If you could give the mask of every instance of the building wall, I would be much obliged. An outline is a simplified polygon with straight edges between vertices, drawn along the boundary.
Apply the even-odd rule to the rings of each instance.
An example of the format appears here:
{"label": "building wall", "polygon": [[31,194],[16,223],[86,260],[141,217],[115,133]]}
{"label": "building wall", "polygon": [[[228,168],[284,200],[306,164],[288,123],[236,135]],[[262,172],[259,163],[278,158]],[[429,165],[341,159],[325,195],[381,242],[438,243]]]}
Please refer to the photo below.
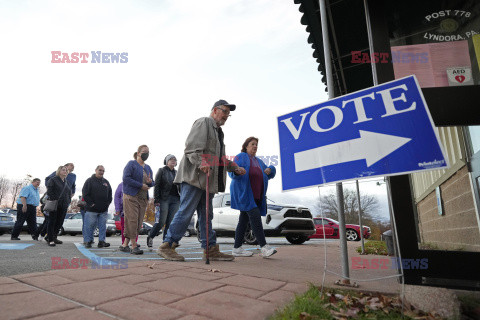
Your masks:
{"label": "building wall", "polygon": [[435,190],[431,192],[419,202],[417,203],[420,237],[421,243],[427,244],[431,244],[439,249],[456,250],[475,251],[480,252],[480,236],[479,225],[477,220],[473,196],[467,167],[465,165],[447,180],[440,185],[443,204],[443,210],[444,214],[441,217],[438,213]]}

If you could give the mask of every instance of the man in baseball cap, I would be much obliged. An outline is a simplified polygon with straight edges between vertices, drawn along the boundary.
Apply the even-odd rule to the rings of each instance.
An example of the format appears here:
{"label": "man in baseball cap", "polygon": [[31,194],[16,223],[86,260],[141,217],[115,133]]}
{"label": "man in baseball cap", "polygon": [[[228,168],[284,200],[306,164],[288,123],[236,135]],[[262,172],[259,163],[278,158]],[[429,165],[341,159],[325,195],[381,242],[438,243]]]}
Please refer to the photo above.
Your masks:
{"label": "man in baseball cap", "polygon": [[226,101],[221,99],[216,102],[215,103],[212,108],[212,110],[218,107],[222,106],[229,107],[230,111],[234,111],[236,109],[236,105],[232,104],[230,104]]}
{"label": "man in baseball cap", "polygon": [[[230,116],[230,112],[235,110],[236,106],[224,100],[218,100],[213,106],[209,117],[203,117],[195,121],[187,138],[183,156],[174,183],[180,185],[180,206],[169,227],[163,243],[158,249],[157,253],[167,260],[184,261],[184,257],[178,254],[175,249],[187,229],[193,215],[196,209],[200,229],[201,245],[204,250],[203,260],[234,260],[232,255],[221,252],[216,241],[216,234],[212,228],[213,208],[212,202],[214,194],[221,192],[225,192],[227,171],[242,175],[246,173],[245,169],[240,167],[235,163],[225,158],[224,134],[221,128]],[[207,220],[206,213],[206,191],[207,173],[209,178],[209,212]],[[206,230],[207,222],[209,235],[207,244]],[[220,159],[209,163],[208,159]]]}

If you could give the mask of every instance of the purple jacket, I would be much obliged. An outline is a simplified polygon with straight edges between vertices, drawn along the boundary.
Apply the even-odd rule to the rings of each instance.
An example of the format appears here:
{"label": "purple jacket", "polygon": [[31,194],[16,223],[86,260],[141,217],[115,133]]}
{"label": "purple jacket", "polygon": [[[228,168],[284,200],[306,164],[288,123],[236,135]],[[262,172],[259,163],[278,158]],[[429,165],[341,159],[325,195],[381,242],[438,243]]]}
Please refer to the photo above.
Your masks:
{"label": "purple jacket", "polygon": [[114,198],[115,210],[116,212],[120,212],[121,213],[120,216],[122,217],[124,216],[123,207],[123,182],[119,184],[116,190]]}

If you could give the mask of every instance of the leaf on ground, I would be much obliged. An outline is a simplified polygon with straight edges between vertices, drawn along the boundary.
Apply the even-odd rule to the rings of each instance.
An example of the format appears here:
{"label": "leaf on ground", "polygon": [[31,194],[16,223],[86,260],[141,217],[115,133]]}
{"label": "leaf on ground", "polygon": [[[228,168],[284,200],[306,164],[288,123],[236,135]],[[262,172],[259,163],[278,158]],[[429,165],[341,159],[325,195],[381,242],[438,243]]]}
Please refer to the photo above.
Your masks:
{"label": "leaf on ground", "polygon": [[351,308],[349,309],[348,309],[346,313],[348,317],[350,317],[357,318],[358,316],[358,312],[361,310],[357,308]]}
{"label": "leaf on ground", "polygon": [[209,269],[208,271],[213,273],[220,272],[222,272],[220,270],[216,269]]}
{"label": "leaf on ground", "polygon": [[299,315],[299,320],[311,320],[312,318],[312,317],[309,313],[305,312],[301,312]]}
{"label": "leaf on ground", "polygon": [[148,268],[153,269],[153,268],[155,264],[154,262],[152,265],[148,265],[147,264]]}

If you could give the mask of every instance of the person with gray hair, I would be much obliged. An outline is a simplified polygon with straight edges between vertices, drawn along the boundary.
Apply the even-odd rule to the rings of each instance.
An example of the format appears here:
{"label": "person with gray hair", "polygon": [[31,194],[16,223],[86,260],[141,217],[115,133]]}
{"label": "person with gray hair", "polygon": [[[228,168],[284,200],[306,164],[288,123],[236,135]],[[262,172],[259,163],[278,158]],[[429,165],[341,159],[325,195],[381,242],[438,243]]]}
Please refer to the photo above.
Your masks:
{"label": "person with gray hair", "polygon": [[32,236],[33,240],[38,240],[38,235],[36,235],[37,224],[36,223],[36,209],[39,204],[40,197],[38,188],[40,184],[40,179],[34,178],[32,183],[22,188],[20,192],[19,196],[17,200],[17,219],[11,234],[11,240],[21,240],[18,237],[25,221],[27,221],[29,231]]}
{"label": "person with gray hair", "polygon": [[99,233],[99,241],[97,247],[100,248],[108,247],[111,245],[105,241],[106,233],[106,224],[108,216],[108,208],[113,199],[112,190],[109,182],[104,177],[105,168],[101,165],[98,165],[95,170],[95,174],[88,178],[84,184],[82,191],[82,196],[86,203],[85,210],[85,234],[83,235],[86,248],[92,248],[93,236],[95,225],[98,225]]}
{"label": "person with gray hair", "polygon": [[175,214],[178,210],[180,202],[180,196],[178,186],[173,184],[177,171],[174,169],[177,164],[177,160],[175,156],[169,153],[164,160],[164,167],[158,169],[155,179],[154,195],[155,207],[155,223],[147,237],[147,244],[148,248],[153,248],[153,238],[156,236],[163,226],[165,226],[163,233],[163,238],[164,240],[170,224]]}
{"label": "person with gray hair", "polygon": [[[216,243],[216,235],[212,227],[213,212],[212,207],[212,200],[215,193],[224,192],[226,184],[226,171],[235,172],[239,175],[243,175],[246,171],[230,160],[226,159],[225,154],[224,134],[221,128],[236,108],[235,104],[230,104],[224,100],[218,100],[213,106],[209,117],[203,117],[195,121],[186,140],[184,153],[174,183],[180,184],[180,206],[171,223],[163,243],[158,249],[158,254],[167,260],[184,261],[184,257],[178,254],[175,249],[186,231],[196,209],[199,222],[201,245],[204,250],[203,259],[209,261],[221,260],[225,261],[234,260],[233,256],[220,251],[219,247]],[[207,220],[206,209],[207,201],[206,190],[209,190],[209,211]],[[208,159],[220,160],[212,163]],[[208,222],[208,244],[206,232]],[[207,174],[209,182],[207,189]]]}

